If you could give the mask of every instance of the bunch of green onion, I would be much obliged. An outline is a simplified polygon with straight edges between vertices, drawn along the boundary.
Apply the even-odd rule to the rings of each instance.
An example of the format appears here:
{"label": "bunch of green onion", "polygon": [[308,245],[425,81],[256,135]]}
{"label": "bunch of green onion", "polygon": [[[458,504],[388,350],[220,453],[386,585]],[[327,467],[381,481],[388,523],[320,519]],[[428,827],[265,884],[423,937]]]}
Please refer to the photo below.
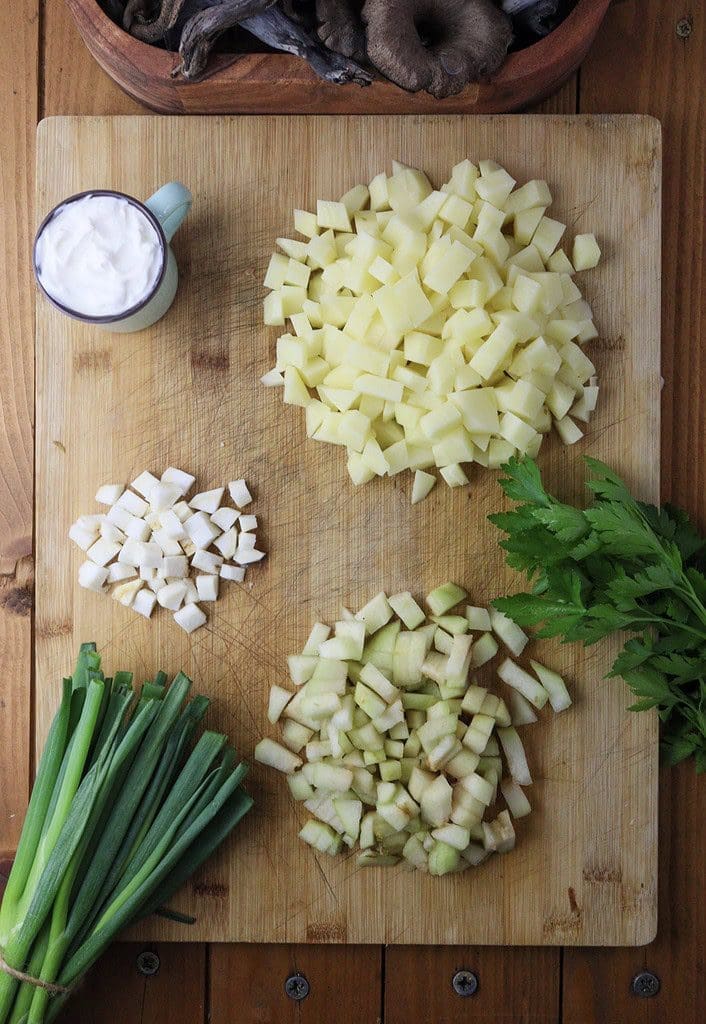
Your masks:
{"label": "bunch of green onion", "polygon": [[17,852],[0,908],[0,956],[6,965],[34,980],[25,982],[0,969],[0,1024],[40,1024],[54,1020],[72,989],[120,931],[135,921],[159,910],[223,841],[253,804],[240,785],[247,771],[224,735],[205,731],[192,747],[191,740],[210,702],[200,695],[186,703],[191,681],[181,672],[168,687],[164,672],[145,684],[136,699],[130,672],[117,672],[112,679],[104,677],[94,643],[81,646],[74,676],[64,680],[62,701],[50,730],[40,763]]}

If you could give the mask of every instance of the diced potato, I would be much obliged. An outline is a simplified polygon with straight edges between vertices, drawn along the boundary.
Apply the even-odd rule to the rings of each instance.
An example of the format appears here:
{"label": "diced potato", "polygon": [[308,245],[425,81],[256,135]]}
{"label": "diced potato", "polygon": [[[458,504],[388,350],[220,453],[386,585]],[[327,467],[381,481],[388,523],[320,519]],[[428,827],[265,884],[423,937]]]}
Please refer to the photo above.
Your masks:
{"label": "diced potato", "polygon": [[595,268],[600,262],[601,252],[594,234],[578,234],[574,240],[572,254],[572,260],[574,268],[577,272]]}

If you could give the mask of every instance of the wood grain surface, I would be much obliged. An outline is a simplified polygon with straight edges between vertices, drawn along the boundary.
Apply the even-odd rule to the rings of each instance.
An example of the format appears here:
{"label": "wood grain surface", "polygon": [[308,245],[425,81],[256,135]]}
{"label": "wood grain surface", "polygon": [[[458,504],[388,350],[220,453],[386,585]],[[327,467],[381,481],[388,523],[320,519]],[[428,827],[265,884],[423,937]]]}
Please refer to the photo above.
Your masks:
{"label": "wood grain surface", "polygon": [[[656,942],[639,950],[575,950],[485,949],[478,998],[460,1000],[451,989],[446,948],[383,950],[383,986],[379,978],[380,950],[369,946],[367,972],[341,994],[340,977],[346,978],[359,946],[322,947],[322,984],[330,984],[339,997],[334,1014],[316,1017],[316,1024],[372,1024],[383,1019],[382,989],[396,983],[395,1002],[405,990],[416,994],[403,1005],[408,1017],[422,1024],[437,1024],[416,986],[420,970],[434,994],[434,1011],[453,1024],[476,1019],[479,993],[493,991],[494,1000],[483,1013],[487,1022],[507,1021],[508,992],[503,982],[518,956],[523,958],[518,984],[532,994],[517,1021],[567,1020],[574,1024],[701,1024],[706,908],[702,852],[706,844],[706,789],[688,764],[678,771],[663,771],[660,795],[660,928]],[[578,80],[564,90],[565,107],[550,99],[541,109],[651,113],[663,121],[665,133],[663,360],[666,369],[679,351],[689,370],[667,377],[668,400],[663,400],[662,494],[687,503],[705,529],[704,462],[687,464],[684,452],[703,453],[706,439],[700,388],[692,383],[706,372],[706,360],[701,340],[706,322],[703,305],[704,279],[704,129],[706,0],[676,6],[668,0],[622,0],[609,15]],[[127,98],[88,57],[64,4],[55,0],[42,6],[42,38],[39,42],[38,0],[23,0],[2,12],[6,59],[0,116],[5,144],[0,170],[5,204],[21,196],[34,166],[33,158],[8,161],[9,138],[25,133],[31,142],[35,113],[33,103],[19,115],[14,94],[37,95],[37,53],[41,55],[39,114],[147,113]],[[31,351],[33,302],[27,289],[21,322],[2,320],[2,336],[25,342],[25,358],[0,378],[2,408],[20,404],[22,428],[30,436]],[[134,957],[125,960],[121,943],[107,952],[100,967],[85,983],[80,1017],[70,1007],[64,1017],[66,1024],[85,1024],[83,1013],[112,1014],[101,979],[104,970],[117,980],[113,1000],[136,973]],[[186,974],[203,982],[204,957],[191,956],[176,963],[163,957],[159,977],[146,980],[144,1001],[119,1006],[123,1024],[154,1024],[159,1019],[149,994],[166,980],[178,990]],[[280,1020],[282,976],[275,962],[280,946],[251,947],[271,985],[263,984],[253,1016],[263,1022]],[[12,680],[3,699],[19,709],[30,689],[29,660],[13,646],[3,646],[2,666],[12,665]],[[18,714],[11,747],[3,746],[3,797],[12,790],[19,810],[27,790],[8,767],[8,748],[19,765],[26,745],[22,714]],[[239,978],[225,970],[210,974],[209,993],[239,1017],[245,1002]],[[645,966],[657,971],[663,985],[656,999],[638,999],[631,994],[630,983],[635,971]],[[17,273],[17,245],[4,214],[1,227],[4,289]],[[0,820],[0,847],[15,844],[16,820],[3,814]],[[187,1003],[182,1013],[175,1009],[170,1024],[206,1023]],[[32,489],[32,460],[27,460],[22,471],[23,488]],[[454,965],[474,967],[474,950],[470,949]],[[677,37],[676,25],[689,16],[689,35]],[[562,995],[558,1015],[551,997],[558,984]],[[370,1012],[369,990],[378,993],[377,1012]],[[27,30],[17,32],[19,8]],[[292,948],[308,955],[312,946]],[[396,1011],[388,1000],[387,1016]]]}
{"label": "wood grain surface", "polygon": [[2,663],[0,682],[0,852],[16,848],[28,793],[30,762],[29,748],[30,720],[33,577],[32,548],[33,520],[33,408],[34,352],[33,340],[34,304],[29,254],[34,223],[34,136],[38,99],[38,3],[26,2],[16,11],[4,5],[0,8],[0,31],[8,46],[0,71],[0,108],[3,113],[3,141],[0,165],[0,281],[0,363],[3,381],[0,408],[0,656]]}
{"label": "wood grain surface", "polygon": [[[55,512],[38,518],[36,652],[38,678],[59,679],[79,642],[95,639],[109,666],[137,664],[145,673],[181,667],[215,700],[213,723],[228,730],[247,759],[266,728],[267,686],[282,678],[287,653],[300,649],[313,619],[333,620],[342,604],[357,607],[380,589],[426,592],[444,579],[460,580],[479,604],[516,586],[485,518],[501,501],[493,472],[475,471],[470,492],[440,487],[420,508],[409,505],[409,479],[379,480],[358,491],[350,485],[338,451],[304,441],[303,416],[260,387],[257,379],[271,363],[275,334],[261,328],[261,281],[274,237],[289,229],[293,206],[311,207],[317,196],[336,196],[390,164],[393,157],[424,167],[438,184],[464,155],[497,157],[521,180],[547,175],[556,198],[552,212],[570,223],[572,232],[594,229],[603,242],[606,262],[583,282],[602,332],[592,349],[604,385],[601,409],[583,443],[568,451],[552,437],[540,457],[552,485],[576,500],[583,491],[582,451],[607,460],[648,498],[658,492],[659,354],[659,127],[648,118],[393,118],[389,119],[50,119],[40,126],[38,163],[38,216],[74,191],[108,185],[144,197],[165,178],[188,181],[197,201],[178,240],[184,283],[171,314],[149,332],[117,337],[71,322],[40,302],[37,315],[37,505]],[[225,851],[179,899],[180,908],[197,917],[192,939],[256,941],[549,944],[641,944],[654,935],[656,896],[656,723],[652,717],[629,715],[621,687],[595,685],[608,669],[612,651],[605,647],[538,651],[573,680],[576,710],[528,731],[536,811],[512,855],[443,882],[398,871],[358,870],[354,857],[317,858],[294,838],[307,813],[292,803],[281,778],[256,766],[252,782],[257,808]],[[158,472],[170,463],[190,468],[203,489],[243,474],[254,486],[271,556],[246,587],[227,590],[202,631],[187,639],[165,613],[148,623],[112,601],[68,585],[82,558],[66,541],[67,524],[92,508],[99,483],[130,480],[145,467]],[[37,736],[41,742],[56,700],[48,682],[37,695]],[[153,920],[139,934],[183,939],[183,928]],[[490,894],[482,916],[471,908]],[[629,229],[636,243],[627,249],[621,241]]]}

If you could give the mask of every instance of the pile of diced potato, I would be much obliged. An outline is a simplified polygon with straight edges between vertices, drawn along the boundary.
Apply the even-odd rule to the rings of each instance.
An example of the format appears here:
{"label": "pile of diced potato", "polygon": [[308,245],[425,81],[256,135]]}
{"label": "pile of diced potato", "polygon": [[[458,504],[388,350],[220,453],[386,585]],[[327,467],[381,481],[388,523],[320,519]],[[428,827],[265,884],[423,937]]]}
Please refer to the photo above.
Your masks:
{"label": "pile of diced potato", "polygon": [[423,172],[395,162],[392,175],[378,174],[368,185],[356,185],[338,202],[318,201],[316,214],[296,209],[293,224],[303,240],[279,238],[266,275],[265,324],[292,327],[277,340],[275,368],[262,378],[266,386],[283,386],[284,402],[305,408],[307,436],[347,448],[350,479],[357,484],[410,469],[415,472],[412,501],[424,499],[437,480],[428,470],[437,468],[449,486],[468,483],[464,465],[475,462],[495,469],[516,453],[535,456],[553,423],[566,445],[584,436],[576,421],[588,422],[599,398],[595,367],[581,346],[598,336],[591,312],[572,276],[599,264],[600,250],[593,234],[575,236],[570,257],[560,246],[566,226],[546,215],[553,198],[545,181],[533,180],[515,189],[515,179],[494,161],[462,161],[453,170],[450,181],[435,190]]}

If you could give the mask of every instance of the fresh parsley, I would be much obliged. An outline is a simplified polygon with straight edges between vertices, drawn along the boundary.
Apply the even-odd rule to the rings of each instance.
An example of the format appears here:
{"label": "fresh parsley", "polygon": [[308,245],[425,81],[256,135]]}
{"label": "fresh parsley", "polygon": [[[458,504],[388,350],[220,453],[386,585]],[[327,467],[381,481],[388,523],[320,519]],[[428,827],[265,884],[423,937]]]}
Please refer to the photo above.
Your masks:
{"label": "fresh parsley", "polygon": [[660,509],[636,500],[626,485],[608,466],[592,458],[585,459],[591,475],[586,484],[596,500],[584,511],[559,501],[546,491],[534,460],[512,458],[503,468],[505,475],[499,482],[507,495],[519,504],[513,510],[488,517],[508,536],[501,542],[510,566],[524,573],[532,583],[532,591],[496,600],[493,604],[521,626],[536,627],[537,635],[590,645],[618,631],[633,633],[613,665],[610,675],[623,677],[637,698],[631,711],[656,709],[663,724],[662,743],[667,759],[674,764],[694,755],[697,771],[706,772],[706,544],[683,511],[667,506]]}

